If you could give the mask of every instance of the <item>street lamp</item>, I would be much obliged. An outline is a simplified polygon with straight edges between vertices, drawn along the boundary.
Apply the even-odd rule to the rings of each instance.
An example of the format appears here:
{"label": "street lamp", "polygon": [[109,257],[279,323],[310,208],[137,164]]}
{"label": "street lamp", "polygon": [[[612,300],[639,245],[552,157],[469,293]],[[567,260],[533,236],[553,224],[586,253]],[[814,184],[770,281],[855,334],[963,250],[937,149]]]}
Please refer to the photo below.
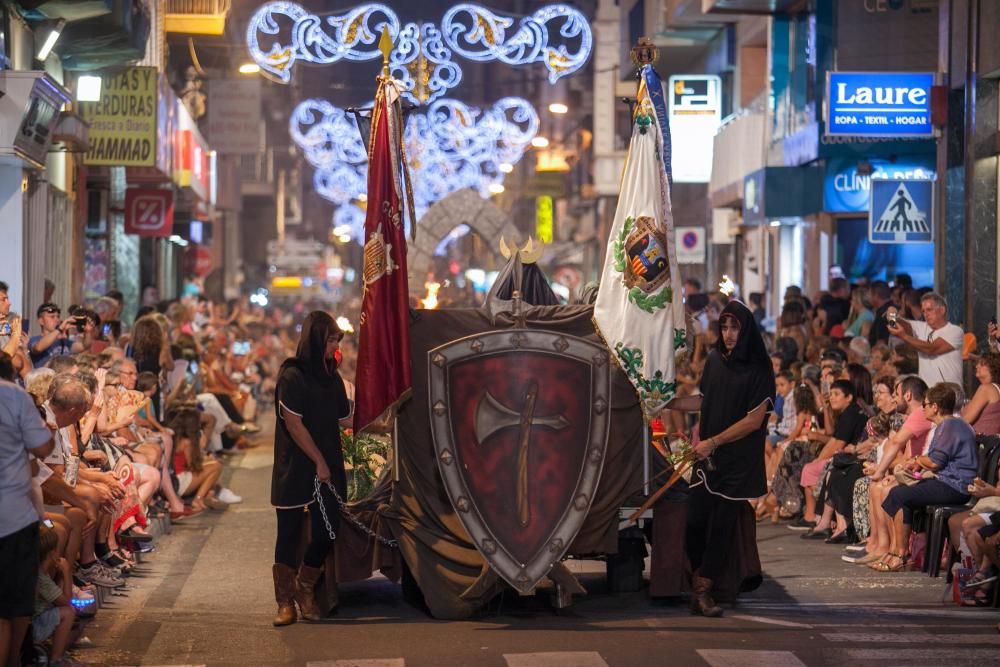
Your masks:
{"label": "street lamp", "polygon": [[535,136],[531,141],[531,145],[536,148],[544,148],[548,147],[550,142],[546,137],[542,136]]}
{"label": "street lamp", "polygon": [[507,174],[512,172],[514,168],[513,164],[506,162],[498,164],[498,168],[501,173]]}
{"label": "street lamp", "polygon": [[548,108],[551,113],[560,115],[568,113],[568,105],[561,103],[551,103]]}
{"label": "street lamp", "polygon": [[261,68],[258,64],[254,63],[244,63],[239,66],[238,70],[240,74],[248,75],[255,74],[259,73]]}
{"label": "street lamp", "polygon": [[499,183],[491,183],[488,187],[489,193],[496,195],[503,193],[505,191],[505,187]]}

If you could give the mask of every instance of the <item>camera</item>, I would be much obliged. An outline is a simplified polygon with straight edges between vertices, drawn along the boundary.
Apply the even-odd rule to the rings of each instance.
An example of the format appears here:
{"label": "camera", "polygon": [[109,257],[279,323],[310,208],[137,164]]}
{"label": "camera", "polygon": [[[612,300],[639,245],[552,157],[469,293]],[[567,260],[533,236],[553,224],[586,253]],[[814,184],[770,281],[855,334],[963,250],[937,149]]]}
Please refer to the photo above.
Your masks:
{"label": "camera", "polygon": [[897,326],[897,314],[895,312],[887,314],[887,319],[888,323],[894,327]]}

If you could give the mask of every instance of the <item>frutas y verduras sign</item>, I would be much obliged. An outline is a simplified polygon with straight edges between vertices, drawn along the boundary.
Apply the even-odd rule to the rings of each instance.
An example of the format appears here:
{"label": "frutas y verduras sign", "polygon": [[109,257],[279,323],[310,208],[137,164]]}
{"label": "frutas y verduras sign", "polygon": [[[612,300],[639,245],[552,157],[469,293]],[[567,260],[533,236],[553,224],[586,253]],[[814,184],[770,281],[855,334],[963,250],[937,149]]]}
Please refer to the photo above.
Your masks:
{"label": "frutas y verduras sign", "polygon": [[910,137],[932,137],[935,131],[931,121],[931,88],[934,83],[934,73],[838,72],[829,72],[827,76],[827,135],[851,136]]}
{"label": "frutas y verduras sign", "polygon": [[117,73],[105,75],[102,82],[101,99],[96,102],[79,102],[81,114],[90,125],[89,134],[91,147],[83,162],[88,165],[151,167],[156,165],[157,149],[157,72],[154,67],[133,67]]}

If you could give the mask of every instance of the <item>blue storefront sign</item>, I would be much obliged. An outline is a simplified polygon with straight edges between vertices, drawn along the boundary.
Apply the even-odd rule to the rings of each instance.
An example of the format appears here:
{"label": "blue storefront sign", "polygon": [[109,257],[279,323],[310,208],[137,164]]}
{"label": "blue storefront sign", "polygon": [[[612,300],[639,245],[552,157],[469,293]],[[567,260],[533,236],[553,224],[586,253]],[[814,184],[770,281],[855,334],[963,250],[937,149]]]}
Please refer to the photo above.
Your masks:
{"label": "blue storefront sign", "polygon": [[[827,158],[824,182],[824,210],[830,212],[867,212],[869,208],[870,194],[870,185],[873,179],[935,179],[935,159],[932,154],[924,155],[898,156],[892,161],[883,158],[871,157],[866,158],[850,157]],[[867,163],[871,170],[870,174],[859,173],[859,163]]]}
{"label": "blue storefront sign", "polygon": [[879,179],[871,181],[871,201],[869,211],[869,242],[874,243],[925,243],[933,241],[933,201],[934,181],[925,179]]}
{"label": "blue storefront sign", "polygon": [[837,136],[890,137],[932,137],[935,131],[931,121],[931,88],[934,83],[934,73],[835,72],[827,72],[827,134]]}

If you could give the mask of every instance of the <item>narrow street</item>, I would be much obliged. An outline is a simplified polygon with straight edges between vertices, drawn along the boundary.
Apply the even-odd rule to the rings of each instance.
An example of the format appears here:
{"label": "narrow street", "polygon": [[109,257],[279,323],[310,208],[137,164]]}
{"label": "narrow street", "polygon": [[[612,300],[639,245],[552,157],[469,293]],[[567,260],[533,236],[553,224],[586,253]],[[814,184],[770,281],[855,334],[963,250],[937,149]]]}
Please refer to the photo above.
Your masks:
{"label": "narrow street", "polygon": [[767,577],[763,588],[744,598],[720,620],[690,617],[685,606],[651,607],[644,592],[624,595],[606,594],[602,562],[582,562],[577,568],[591,595],[556,615],[544,595],[531,599],[502,599],[474,621],[436,621],[403,600],[399,587],[379,577],[342,587],[340,614],[324,623],[276,629],[270,625],[274,607],[270,572],[275,518],[268,504],[271,437],[268,428],[256,439],[261,445],[231,460],[229,486],[245,497],[242,504],[174,526],[129,581],[128,596],[113,598],[86,631],[97,647],[77,653],[88,664],[114,666],[236,665],[334,667],[407,667],[474,664],[519,667],[617,667],[647,665],[775,666],[820,665],[983,665],[1000,663],[1000,639],[995,611],[963,610],[952,605],[943,579],[930,579],[921,573],[881,574],[841,562],[838,548],[804,541],[783,526],[763,526],[758,540]]}

